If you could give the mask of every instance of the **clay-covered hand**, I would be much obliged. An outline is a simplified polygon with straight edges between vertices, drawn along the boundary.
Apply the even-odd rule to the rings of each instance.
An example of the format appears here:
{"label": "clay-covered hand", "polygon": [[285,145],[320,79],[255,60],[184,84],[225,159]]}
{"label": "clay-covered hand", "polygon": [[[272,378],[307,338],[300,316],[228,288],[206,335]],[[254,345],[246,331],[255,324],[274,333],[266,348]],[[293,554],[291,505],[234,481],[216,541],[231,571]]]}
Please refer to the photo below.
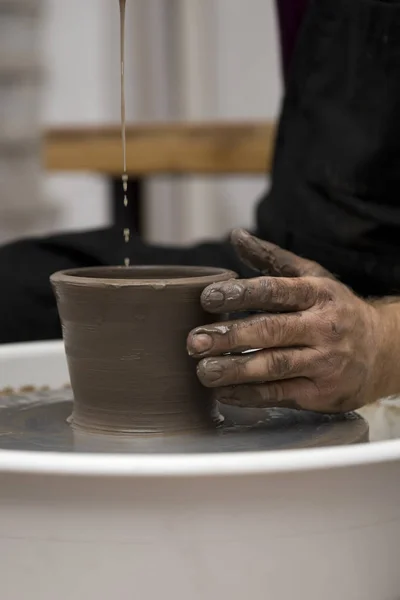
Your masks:
{"label": "clay-covered hand", "polygon": [[254,237],[241,229],[232,233],[232,240],[242,260],[261,272],[263,276],[246,280],[234,280],[210,285],[202,295],[202,305],[208,312],[221,314],[259,311],[255,315],[242,319],[216,323],[193,330],[188,336],[188,353],[198,360],[198,377],[206,387],[216,388],[216,398],[223,403],[246,407],[271,407],[278,406],[332,413],[354,410],[376,399],[376,380],[378,376],[380,337],[379,312],[375,307],[359,298],[320,266]]}

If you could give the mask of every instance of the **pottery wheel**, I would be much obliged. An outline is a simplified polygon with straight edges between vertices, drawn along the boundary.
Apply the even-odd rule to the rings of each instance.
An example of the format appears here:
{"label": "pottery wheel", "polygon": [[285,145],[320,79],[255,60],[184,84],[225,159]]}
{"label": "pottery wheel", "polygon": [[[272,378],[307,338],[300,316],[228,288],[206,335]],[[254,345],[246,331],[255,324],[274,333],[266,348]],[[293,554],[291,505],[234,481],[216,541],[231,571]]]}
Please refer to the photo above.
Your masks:
{"label": "pottery wheel", "polygon": [[75,431],[67,422],[72,410],[72,390],[63,390],[29,393],[22,395],[0,396],[0,449],[34,451],[155,454],[234,452],[294,449],[352,444],[368,441],[368,425],[362,418],[354,414],[331,416],[285,409],[256,410],[220,407],[225,419],[224,424],[214,431],[166,436],[158,435],[127,436],[94,434]]}

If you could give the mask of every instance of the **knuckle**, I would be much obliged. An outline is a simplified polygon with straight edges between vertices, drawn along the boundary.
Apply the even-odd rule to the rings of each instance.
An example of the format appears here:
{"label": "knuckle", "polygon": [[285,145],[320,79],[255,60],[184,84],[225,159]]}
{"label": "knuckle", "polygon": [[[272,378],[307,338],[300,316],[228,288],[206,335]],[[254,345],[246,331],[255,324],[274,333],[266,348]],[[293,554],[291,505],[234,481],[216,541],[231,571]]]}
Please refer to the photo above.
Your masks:
{"label": "knuckle", "polygon": [[329,308],[323,309],[314,315],[314,320],[315,330],[321,337],[324,342],[330,344],[335,344],[335,345],[343,339],[345,334],[345,328],[343,318],[341,318],[340,312],[333,305]]}
{"label": "knuckle", "polygon": [[268,304],[270,299],[273,294],[273,287],[272,280],[267,277],[261,277],[256,279],[254,288],[252,291],[253,295],[256,296],[261,305],[264,304]]}
{"label": "knuckle", "polygon": [[259,321],[257,325],[258,332],[261,339],[264,343],[266,347],[274,344],[278,340],[280,332],[281,327],[279,324],[277,319],[272,317],[268,315],[264,315]]}
{"label": "knuckle", "polygon": [[320,376],[327,379],[332,377],[333,378],[337,378],[341,370],[343,359],[338,352],[332,352],[329,348],[321,351],[318,361],[320,369]]}
{"label": "knuckle", "polygon": [[342,338],[343,334],[343,328],[341,323],[336,314],[330,316],[330,318],[326,323],[327,333],[332,339],[336,341]]}
{"label": "knuckle", "polygon": [[315,300],[316,292],[316,284],[314,278],[303,278],[303,284],[301,290],[302,300],[303,304],[310,306],[314,304]]}
{"label": "knuckle", "polygon": [[281,403],[285,401],[291,400],[286,393],[285,387],[281,382],[277,382],[272,386],[265,386],[266,390],[266,395],[269,396],[267,399],[268,400],[274,399],[277,403]]}
{"label": "knuckle", "polygon": [[284,277],[297,277],[301,276],[302,272],[301,266],[295,261],[291,260],[287,257],[283,256],[280,263],[280,275]]}
{"label": "knuckle", "polygon": [[293,285],[287,287],[287,301],[294,306],[300,306],[307,308],[311,308],[315,303],[317,295],[316,279],[311,277],[303,277],[295,281]]}
{"label": "knuckle", "polygon": [[315,303],[317,295],[315,284],[316,279],[308,277],[287,279],[289,278],[273,278],[268,281],[268,298],[273,301],[273,305],[282,305],[292,309],[296,309],[311,308]]}
{"label": "knuckle", "polygon": [[329,278],[324,277],[317,280],[318,290],[318,300],[320,304],[326,304],[331,305],[336,301],[337,297],[337,282]]}
{"label": "knuckle", "polygon": [[296,296],[296,289],[297,285],[293,286],[286,285],[288,280],[283,278],[276,281],[277,293],[277,300],[284,305],[290,305],[295,304]]}
{"label": "knuckle", "polygon": [[226,333],[224,344],[225,351],[235,350],[237,352],[241,352],[252,349],[253,343],[252,345],[253,336],[251,331],[252,325],[252,319],[246,320],[247,319],[238,321],[231,326]]}
{"label": "knuckle", "polygon": [[229,378],[234,382],[239,382],[248,376],[250,370],[249,367],[249,359],[246,357],[234,357],[230,362],[230,367]]}
{"label": "knuckle", "polygon": [[265,293],[269,295],[265,299],[272,299],[275,304],[279,304],[286,301],[286,288],[282,284],[282,280],[278,278],[272,278],[265,282],[264,287]]}
{"label": "knuckle", "polygon": [[223,344],[228,349],[236,349],[241,346],[242,342],[244,336],[241,328],[234,324],[226,333],[222,338]]}
{"label": "knuckle", "polygon": [[274,352],[270,354],[267,360],[267,372],[272,376],[279,378],[283,378],[288,375],[291,371],[291,362],[287,354],[282,352]]}
{"label": "knuckle", "polygon": [[263,347],[268,348],[279,346],[284,346],[286,347],[299,344],[303,341],[310,338],[313,334],[313,328],[310,328],[309,320],[304,318],[304,313],[298,312],[295,317],[286,313],[282,313],[278,315],[265,315],[260,319],[259,326],[259,335],[264,344]]}
{"label": "knuckle", "polygon": [[330,343],[332,336],[332,331],[331,322],[335,322],[335,320],[331,314],[325,314],[319,312],[313,315],[313,329],[316,335],[320,340],[324,349],[327,343]]}

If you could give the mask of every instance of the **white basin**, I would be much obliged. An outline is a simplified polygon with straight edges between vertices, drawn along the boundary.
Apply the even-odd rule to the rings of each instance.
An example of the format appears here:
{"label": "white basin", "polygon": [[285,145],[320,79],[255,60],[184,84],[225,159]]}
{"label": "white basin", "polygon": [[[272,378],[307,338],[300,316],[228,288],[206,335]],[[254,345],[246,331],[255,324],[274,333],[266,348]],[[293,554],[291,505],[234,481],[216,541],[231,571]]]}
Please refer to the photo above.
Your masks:
{"label": "white basin", "polygon": [[[400,440],[394,440],[355,446],[253,453],[192,455],[105,455],[34,452],[0,451],[0,536],[1,598],[5,600],[155,600],[244,600],[397,600],[400,596]],[[0,388],[30,385],[60,387],[69,380],[61,342],[0,346]]]}

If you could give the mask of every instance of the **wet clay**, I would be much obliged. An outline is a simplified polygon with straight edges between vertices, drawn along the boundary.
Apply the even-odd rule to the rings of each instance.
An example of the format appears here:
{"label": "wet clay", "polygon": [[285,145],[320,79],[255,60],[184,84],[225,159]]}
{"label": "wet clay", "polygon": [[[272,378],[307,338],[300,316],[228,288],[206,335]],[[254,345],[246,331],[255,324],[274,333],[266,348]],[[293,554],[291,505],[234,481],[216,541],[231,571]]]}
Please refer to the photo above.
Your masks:
{"label": "wet clay", "polygon": [[188,333],[194,328],[208,323],[211,317],[201,308],[200,295],[207,285],[237,277],[234,273],[226,270],[196,267],[98,267],[59,272],[51,277],[60,316],[74,400],[72,423],[74,427],[86,430],[121,433],[158,434],[200,431],[215,426],[216,412],[211,393],[199,383],[196,373],[196,364],[186,353],[186,340]]}
{"label": "wet clay", "polygon": [[[146,454],[159,455],[178,454],[191,455],[196,454],[252,452],[312,448],[363,443],[368,443],[368,423],[361,418],[353,414],[331,416],[307,412],[282,409],[254,410],[248,409],[237,409],[222,406],[221,410],[225,417],[224,423],[219,428],[202,430],[195,434],[191,432],[172,435],[112,435],[102,432],[94,432],[70,427],[68,421],[72,408],[72,390],[62,389],[29,392],[0,397],[0,449],[27,451],[75,453],[109,453],[141,455]],[[376,440],[400,436],[400,410],[397,409],[397,430],[390,425],[382,427],[384,419],[384,404],[379,407],[371,406],[371,422]],[[374,411],[380,413],[375,418]]]}

